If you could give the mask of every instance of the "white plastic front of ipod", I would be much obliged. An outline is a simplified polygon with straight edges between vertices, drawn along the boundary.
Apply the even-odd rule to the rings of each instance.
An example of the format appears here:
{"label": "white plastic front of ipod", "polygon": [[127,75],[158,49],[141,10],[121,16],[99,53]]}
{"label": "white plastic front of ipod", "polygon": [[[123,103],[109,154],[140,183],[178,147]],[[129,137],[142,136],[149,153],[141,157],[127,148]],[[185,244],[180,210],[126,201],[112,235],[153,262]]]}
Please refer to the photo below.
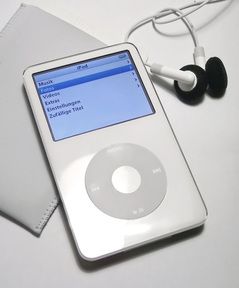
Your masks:
{"label": "white plastic front of ipod", "polygon": [[92,261],[148,243],[203,224],[207,215],[206,209],[191,173],[173,133],[169,123],[136,48],[131,44],[125,43],[33,66],[27,69],[24,74],[24,82],[33,112],[43,143],[67,216],[79,253],[83,258]]}

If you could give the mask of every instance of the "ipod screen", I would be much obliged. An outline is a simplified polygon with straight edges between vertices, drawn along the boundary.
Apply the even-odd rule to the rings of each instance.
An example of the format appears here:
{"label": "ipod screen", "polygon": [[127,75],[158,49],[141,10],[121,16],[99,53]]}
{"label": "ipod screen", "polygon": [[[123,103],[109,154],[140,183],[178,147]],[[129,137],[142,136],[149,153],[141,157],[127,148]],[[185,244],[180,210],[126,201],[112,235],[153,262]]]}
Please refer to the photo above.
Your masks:
{"label": "ipod screen", "polygon": [[54,142],[60,140],[117,124],[152,114],[155,112],[129,51],[120,52],[57,68],[34,74],[33,78]]}

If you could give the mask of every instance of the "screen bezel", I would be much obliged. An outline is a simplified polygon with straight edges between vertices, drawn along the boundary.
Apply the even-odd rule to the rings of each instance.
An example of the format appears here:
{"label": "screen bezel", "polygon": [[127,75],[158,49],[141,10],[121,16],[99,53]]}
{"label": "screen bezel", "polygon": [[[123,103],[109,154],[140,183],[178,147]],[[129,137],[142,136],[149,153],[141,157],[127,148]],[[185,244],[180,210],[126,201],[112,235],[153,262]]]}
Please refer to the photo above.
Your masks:
{"label": "screen bezel", "polygon": [[[66,139],[79,136],[88,133],[99,130],[105,129],[116,125],[120,125],[130,121],[135,121],[138,119],[146,117],[151,116],[156,112],[152,102],[150,98],[141,76],[138,70],[138,68],[129,50],[125,49],[126,50],[122,50],[115,52],[107,53],[99,56],[93,57],[88,58],[83,60],[74,62],[48,69],[43,70],[39,72],[33,72],[32,77],[38,97],[40,101],[43,112],[53,141],[55,142],[62,141]],[[84,64],[85,63],[91,61],[97,60],[103,58],[113,56],[117,54],[125,53],[126,52],[127,53],[133,65],[138,78],[145,95],[146,98],[151,109],[152,113],[133,118],[128,119],[124,121],[118,122],[108,125],[89,130],[79,133],[58,139],[55,139],[54,134],[43,104],[39,92],[38,94],[38,89],[36,81],[34,77],[45,73],[55,71],[53,70],[63,69],[71,66]]]}

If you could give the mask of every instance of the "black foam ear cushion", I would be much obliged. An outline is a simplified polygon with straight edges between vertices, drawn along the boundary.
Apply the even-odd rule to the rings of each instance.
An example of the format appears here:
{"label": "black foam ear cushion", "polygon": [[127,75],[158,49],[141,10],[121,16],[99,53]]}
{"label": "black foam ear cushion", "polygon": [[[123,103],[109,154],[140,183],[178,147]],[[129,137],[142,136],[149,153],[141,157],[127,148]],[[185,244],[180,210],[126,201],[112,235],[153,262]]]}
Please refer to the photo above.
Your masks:
{"label": "black foam ear cushion", "polygon": [[227,75],[226,70],[222,61],[217,57],[212,57],[207,61],[206,66],[206,72],[208,80],[209,90],[210,95],[214,97],[220,97],[224,94],[228,84],[228,79]]}
{"label": "black foam ear cushion", "polygon": [[192,90],[188,91],[186,91],[182,90],[178,84],[178,81],[174,81],[174,86],[179,99],[183,101],[185,103],[193,105],[198,103],[202,101],[205,92],[208,84],[207,79],[206,72],[200,67],[196,65],[187,65],[183,67],[179,70],[186,71],[190,71],[194,73],[197,79],[197,82],[195,86]]}

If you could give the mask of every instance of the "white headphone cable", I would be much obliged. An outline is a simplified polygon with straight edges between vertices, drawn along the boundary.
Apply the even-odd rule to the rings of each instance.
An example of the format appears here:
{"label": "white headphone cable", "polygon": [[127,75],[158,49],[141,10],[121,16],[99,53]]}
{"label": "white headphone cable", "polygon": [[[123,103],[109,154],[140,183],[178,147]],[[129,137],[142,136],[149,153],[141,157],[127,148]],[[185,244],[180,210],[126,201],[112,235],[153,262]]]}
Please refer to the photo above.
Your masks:
{"label": "white headphone cable", "polygon": [[[125,37],[125,41],[128,41],[129,38],[132,33],[140,27],[146,24],[151,22],[154,26],[158,24],[167,24],[176,21],[180,20],[185,19],[185,17],[195,12],[199,9],[208,4],[215,4],[219,2],[227,1],[229,0],[208,0],[204,1],[194,2],[183,6],[179,8],[170,8],[164,9],[151,16],[149,16],[141,20],[132,26],[128,31]],[[194,45],[197,46],[197,40],[198,42],[196,35],[195,30],[191,22],[189,22],[188,17],[186,21],[190,24],[186,25],[189,30],[192,37],[193,37]],[[158,19],[171,15],[171,14],[175,14],[179,16],[172,19],[165,21],[158,21]],[[188,9],[195,6],[197,7],[191,10],[186,13],[183,13],[182,10]],[[176,9],[178,13],[174,13],[176,12]],[[189,28],[190,25],[192,29]]]}
{"label": "white headphone cable", "polygon": [[[127,41],[132,33],[139,28],[144,25],[151,22],[154,28],[159,31],[156,25],[162,24],[166,24],[174,22],[179,20],[183,21],[189,32],[192,38],[195,47],[194,54],[194,58],[197,64],[202,67],[205,65],[205,55],[203,47],[200,46],[199,43],[195,28],[187,16],[195,12],[200,9],[204,6],[208,4],[215,4],[219,2],[227,1],[229,0],[203,0],[205,1],[194,2],[183,6],[179,8],[171,8],[171,7],[163,9],[155,14],[141,20],[131,27],[125,37],[125,41]],[[170,15],[175,13],[176,17],[165,21],[157,20]],[[188,9],[194,7],[196,7],[185,13],[184,14],[182,10]],[[148,57],[144,64],[149,67],[152,67],[148,62]]]}

